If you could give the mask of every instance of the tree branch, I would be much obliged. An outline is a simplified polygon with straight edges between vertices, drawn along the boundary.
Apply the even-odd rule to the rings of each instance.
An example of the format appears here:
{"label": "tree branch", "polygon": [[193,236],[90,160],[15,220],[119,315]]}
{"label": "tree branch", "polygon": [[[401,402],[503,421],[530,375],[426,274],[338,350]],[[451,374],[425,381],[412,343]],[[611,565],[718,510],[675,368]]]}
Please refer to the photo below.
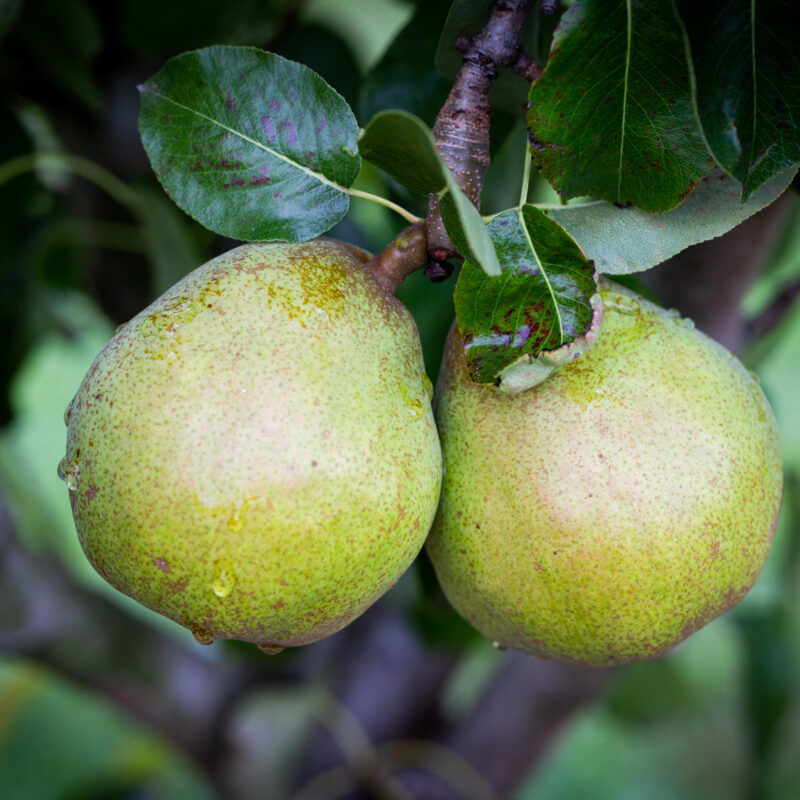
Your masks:
{"label": "tree branch", "polygon": [[[437,117],[433,130],[434,137],[445,163],[459,185],[474,204],[479,206],[483,180],[489,165],[489,130],[491,111],[489,104],[489,92],[502,68],[514,68],[522,74],[536,76],[529,57],[521,52],[521,33],[532,0],[498,0],[483,31],[474,38],[460,37],[457,46],[464,51],[463,63],[448,97]],[[443,262],[458,254],[444,229],[437,198],[432,198],[427,218],[428,254],[433,262]]]}
{"label": "tree branch", "polygon": [[744,335],[745,342],[749,344],[761,339],[775,329],[792,309],[800,297],[800,280],[795,280],[782,288],[771,303],[759,314],[745,324]]}

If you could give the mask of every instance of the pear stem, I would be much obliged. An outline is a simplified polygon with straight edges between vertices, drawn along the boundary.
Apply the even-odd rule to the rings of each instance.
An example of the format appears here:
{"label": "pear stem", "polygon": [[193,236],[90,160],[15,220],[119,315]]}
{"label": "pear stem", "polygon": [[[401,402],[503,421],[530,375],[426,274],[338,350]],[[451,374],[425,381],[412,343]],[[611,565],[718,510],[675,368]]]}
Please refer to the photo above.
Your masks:
{"label": "pear stem", "polygon": [[367,263],[381,286],[388,294],[394,294],[404,279],[414,271],[425,268],[428,262],[427,243],[425,224],[421,220],[404,229],[380,254]]}

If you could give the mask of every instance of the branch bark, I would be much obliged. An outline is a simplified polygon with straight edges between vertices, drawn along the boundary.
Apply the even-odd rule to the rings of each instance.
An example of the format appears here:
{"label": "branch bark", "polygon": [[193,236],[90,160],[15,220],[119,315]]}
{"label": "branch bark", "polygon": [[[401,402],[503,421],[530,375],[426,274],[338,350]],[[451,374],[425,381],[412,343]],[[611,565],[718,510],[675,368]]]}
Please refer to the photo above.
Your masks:
{"label": "branch bark", "polygon": [[419,269],[424,269],[428,263],[426,231],[424,223],[420,222],[411,225],[406,228],[377,256],[367,264],[384,290],[393,295],[404,279],[413,272]]}
{"label": "branch bark", "polygon": [[746,343],[750,344],[764,337],[777,327],[800,299],[800,279],[788,284],[779,292],[775,298],[761,313],[746,324],[744,333]]}
{"label": "branch bark", "polygon": [[[491,111],[489,104],[489,93],[501,69],[509,67],[532,80],[539,72],[532,59],[521,51],[522,30],[532,0],[498,0],[483,31],[473,39],[463,39],[457,44],[464,53],[463,63],[448,97],[437,117],[433,130],[434,137],[446,165],[452,172],[458,184],[473,203],[479,206],[483,180],[489,165],[489,130]],[[437,198],[432,198],[426,220],[429,256],[433,262],[441,263],[458,254],[444,229]]]}

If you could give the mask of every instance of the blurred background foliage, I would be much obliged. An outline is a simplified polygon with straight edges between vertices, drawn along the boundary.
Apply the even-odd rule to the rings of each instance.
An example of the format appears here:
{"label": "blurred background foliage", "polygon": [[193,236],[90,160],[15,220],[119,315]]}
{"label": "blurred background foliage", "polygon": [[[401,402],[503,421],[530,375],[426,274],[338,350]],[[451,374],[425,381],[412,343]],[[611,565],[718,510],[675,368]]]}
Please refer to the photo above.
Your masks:
{"label": "blurred background foliage", "polygon": [[[800,307],[787,301],[779,322],[751,339],[742,356],[759,376],[779,420],[785,457],[786,495],[772,553],[757,586],[742,604],[660,660],[592,673],[494,650],[448,608],[423,555],[393,591],[349,629],[322,643],[270,658],[235,642],[202,649],[186,632],[114,592],[91,571],[77,544],[65,488],[55,475],[64,447],[63,413],[92,359],[119,326],[188,271],[233,245],[201,228],[172,205],[153,177],[137,135],[137,86],[180,50],[216,43],[255,44],[310,65],[346,97],[363,123],[380,107],[406,107],[431,123],[450,85],[434,68],[434,55],[450,2],[389,0],[117,0],[0,0],[0,426],[0,796],[3,800],[387,797],[654,800],[792,799],[800,797],[800,625],[798,534],[800,530]],[[745,296],[742,315],[756,321],[800,280],[800,202],[794,189],[763,272]],[[525,137],[522,112],[500,98],[493,120],[493,159],[482,202],[488,212],[516,203]],[[398,292],[419,324],[429,376],[436,380],[444,337],[453,317],[451,283],[432,285],[416,272]],[[377,252],[402,228],[402,221],[382,207],[357,200],[332,234]],[[366,164],[358,184],[424,214],[424,204]],[[545,52],[553,24],[537,27],[537,52]],[[533,189],[541,201],[553,198],[541,181]]]}

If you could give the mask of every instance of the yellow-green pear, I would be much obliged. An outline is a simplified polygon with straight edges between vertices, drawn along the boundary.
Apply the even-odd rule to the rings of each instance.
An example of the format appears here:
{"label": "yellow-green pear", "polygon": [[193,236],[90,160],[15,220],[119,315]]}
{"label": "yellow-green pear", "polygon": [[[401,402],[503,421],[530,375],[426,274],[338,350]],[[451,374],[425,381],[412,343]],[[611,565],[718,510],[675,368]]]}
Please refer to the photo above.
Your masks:
{"label": "yellow-green pear", "polygon": [[441,478],[441,455],[430,403],[431,385],[425,374],[417,329],[407,309],[378,285],[360,250],[329,238],[302,244],[248,244],[221,255],[188,275],[122,328],[94,361],[68,410],[67,454],[59,470],[66,480],[80,542],[94,568],[117,589],[190,629],[200,641],[239,638],[271,651],[318,640],[346,626],[396,582],[421,549],[434,515]]}
{"label": "yellow-green pear", "polygon": [[596,666],[617,664],[660,655],[741,600],[756,580],[767,555],[782,499],[782,469],[775,419],[755,378],[727,351],[679,317],[618,286],[605,282],[601,292],[606,312],[597,342],[582,358],[554,370],[544,383],[515,396],[470,381],[457,329],[451,329],[437,392],[437,413],[445,470],[439,509],[427,547],[441,584],[453,606],[482,633],[497,643],[543,657]]}

